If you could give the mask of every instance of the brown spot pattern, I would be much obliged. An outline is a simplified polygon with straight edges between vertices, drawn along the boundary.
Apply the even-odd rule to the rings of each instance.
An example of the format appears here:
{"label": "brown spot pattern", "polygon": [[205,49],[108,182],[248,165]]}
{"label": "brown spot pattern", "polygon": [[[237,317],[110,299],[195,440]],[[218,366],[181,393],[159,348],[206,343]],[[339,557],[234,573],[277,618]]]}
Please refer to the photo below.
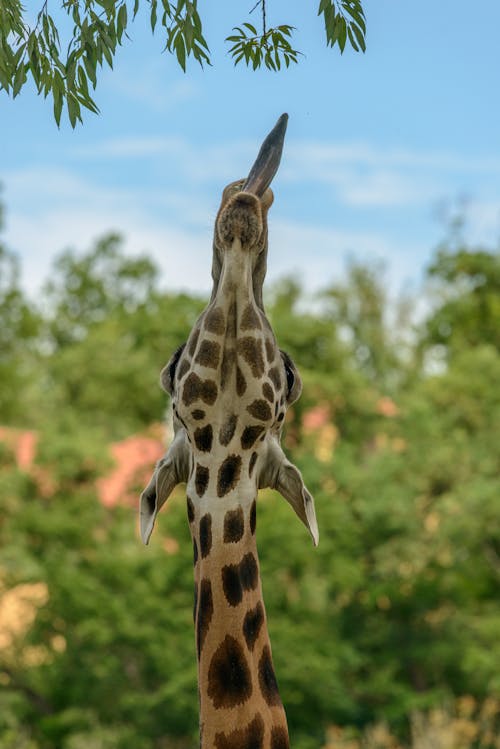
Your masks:
{"label": "brown spot pattern", "polygon": [[258,581],[258,567],[256,559],[252,552],[248,552],[242,559],[239,564],[229,564],[224,566],[221,571],[222,582],[224,593],[228,602],[232,606],[237,606],[243,600],[243,590],[248,591],[253,590],[257,587]]}
{"label": "brown spot pattern", "polygon": [[271,734],[271,749],[290,749],[290,746],[288,732],[285,727],[279,726],[281,727],[273,727]]}
{"label": "brown spot pattern", "polygon": [[190,362],[186,359],[184,359],[179,367],[177,374],[177,378],[179,382],[184,376],[190,368]]}
{"label": "brown spot pattern", "polygon": [[227,511],[224,518],[224,532],[223,539],[225,543],[235,543],[242,539],[244,531],[244,515],[242,507],[240,506],[235,509]]}
{"label": "brown spot pattern", "polygon": [[236,386],[237,394],[241,397],[245,393],[247,385],[246,380],[240,368],[241,367],[237,367],[236,372]]}
{"label": "brown spot pattern", "polygon": [[207,340],[203,340],[198,350],[195,361],[199,364],[206,367],[215,369],[218,367],[220,359],[220,345],[216,342]]}
{"label": "brown spot pattern", "polygon": [[203,496],[208,486],[209,480],[209,470],[207,467],[197,464],[196,466],[195,481],[195,485],[196,491],[199,497]]}
{"label": "brown spot pattern", "polygon": [[208,683],[207,692],[212,701],[215,708],[231,708],[246,702],[252,695],[252,684],[250,670],[242,647],[234,637],[227,634],[215,652],[210,663],[208,674]]}
{"label": "brown spot pattern", "polygon": [[249,650],[253,651],[257,639],[264,621],[264,611],[262,603],[259,601],[254,609],[249,610],[245,616],[243,623],[243,633]]}
{"label": "brown spot pattern", "polygon": [[266,354],[267,360],[269,364],[272,363],[275,357],[276,348],[274,344],[270,339],[266,339],[265,344]]}
{"label": "brown spot pattern", "polygon": [[258,419],[262,421],[267,421],[272,419],[272,413],[269,404],[265,400],[261,399],[257,399],[250,404],[247,408],[247,411],[253,416]]}
{"label": "brown spot pattern", "polygon": [[256,452],[253,452],[250,459],[249,466],[249,477],[251,477],[255,466],[258,455]]}
{"label": "brown spot pattern", "polygon": [[188,348],[188,351],[191,356],[193,356],[195,352],[199,337],[200,333],[200,329],[196,328],[192,333],[190,337]]}
{"label": "brown spot pattern", "polygon": [[277,367],[273,367],[269,370],[268,375],[277,390],[280,390],[282,386],[281,381],[281,376],[279,371]]}
{"label": "brown spot pattern", "polygon": [[244,590],[252,590],[256,588],[258,583],[258,565],[255,557],[252,552],[248,552],[241,561],[239,565],[239,574],[242,586]]}
{"label": "brown spot pattern", "polygon": [[201,580],[198,601],[196,624],[196,637],[198,656],[199,658],[210,624],[214,610],[211,584],[209,580],[205,578]]}
{"label": "brown spot pattern", "polygon": [[248,304],[243,312],[240,323],[240,330],[250,330],[261,329],[262,327],[260,320],[260,318],[254,305]]}
{"label": "brown spot pattern", "polygon": [[208,452],[212,449],[213,433],[212,426],[209,424],[204,427],[196,429],[194,433],[194,441],[197,448],[202,452]]}
{"label": "brown spot pattern", "polygon": [[[256,526],[256,502],[255,499],[252,503],[250,513],[250,529],[253,536],[255,534]],[[254,455],[256,455],[255,452]]]}
{"label": "brown spot pattern", "polygon": [[223,312],[220,307],[217,307],[208,311],[205,317],[204,323],[205,325],[205,329],[210,332],[219,335],[223,335],[225,328],[225,321]]}
{"label": "brown spot pattern", "polygon": [[192,413],[192,415],[193,419],[198,420],[198,421],[204,419],[206,415],[205,411],[204,411],[200,409],[195,409]]}
{"label": "brown spot pattern", "polygon": [[264,432],[264,427],[260,425],[254,426],[249,426],[244,429],[241,436],[241,445],[243,449],[248,449],[252,447],[257,439]]}
{"label": "brown spot pattern", "polygon": [[264,397],[271,403],[275,402],[274,401],[274,392],[271,386],[268,382],[265,382],[262,387]]}
{"label": "brown spot pattern", "polygon": [[183,389],[183,402],[187,407],[200,398],[205,402],[210,405],[214,403],[217,397],[217,387],[214,381],[210,380],[202,380],[196,373],[191,372],[185,381]]}
{"label": "brown spot pattern", "polygon": [[243,590],[239,573],[239,565],[230,564],[223,567],[221,573],[223,588],[226,599],[230,606],[234,607],[241,603],[243,595]]}
{"label": "brown spot pattern", "polygon": [[195,510],[194,505],[192,501],[188,495],[187,498],[187,512],[189,524],[193,522],[195,517]]}
{"label": "brown spot pattern", "polygon": [[259,683],[262,694],[268,705],[273,706],[280,705],[281,701],[272,661],[270,649],[268,645],[263,648],[263,652],[259,662]]}
{"label": "brown spot pattern", "polygon": [[201,555],[203,559],[210,553],[212,545],[212,518],[210,513],[206,513],[200,520],[199,538]]}
{"label": "brown spot pattern", "polygon": [[223,497],[235,487],[239,480],[241,469],[241,457],[237,455],[230,455],[224,460],[219,469],[217,483],[217,493],[219,497]]}
{"label": "brown spot pattern", "polygon": [[246,362],[250,367],[253,375],[256,377],[262,376],[264,369],[264,365],[262,343],[261,341],[249,336],[246,336],[238,339],[238,350]]}
{"label": "brown spot pattern", "polygon": [[236,729],[227,734],[221,733],[216,733],[215,738],[215,749],[263,749],[264,729],[265,729],[264,722],[260,714],[258,713],[245,729]]}
{"label": "brown spot pattern", "polygon": [[231,414],[227,419],[220,429],[219,434],[219,441],[223,446],[227,446],[230,442],[234,435],[237,423],[238,418],[235,414]]}

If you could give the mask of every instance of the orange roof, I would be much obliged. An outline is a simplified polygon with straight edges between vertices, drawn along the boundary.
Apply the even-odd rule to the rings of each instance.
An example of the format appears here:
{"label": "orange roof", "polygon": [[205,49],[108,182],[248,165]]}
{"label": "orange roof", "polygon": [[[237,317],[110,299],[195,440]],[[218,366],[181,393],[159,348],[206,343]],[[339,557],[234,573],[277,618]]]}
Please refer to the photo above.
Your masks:
{"label": "orange roof", "polygon": [[27,471],[33,466],[38,438],[36,433],[30,430],[26,431],[7,427],[0,427],[0,441],[7,445],[13,451],[16,461],[17,466],[22,470]]}
{"label": "orange roof", "polygon": [[[145,435],[135,435],[110,445],[109,449],[115,464],[108,475],[98,480],[96,486],[100,500],[105,506],[110,507],[125,503],[136,503],[138,494],[148,482],[155,464],[165,452],[165,428],[161,425],[153,425]],[[38,436],[35,431],[0,427],[0,440],[13,451],[17,467],[40,478],[40,470],[35,464]]]}
{"label": "orange roof", "polygon": [[137,502],[137,490],[143,488],[149,480],[154,465],[165,452],[164,441],[157,436],[143,436],[139,435],[130,437],[122,441],[111,445],[110,450],[115,463],[115,468],[106,476],[100,479],[97,483],[98,492],[102,503],[108,508],[124,502]]}

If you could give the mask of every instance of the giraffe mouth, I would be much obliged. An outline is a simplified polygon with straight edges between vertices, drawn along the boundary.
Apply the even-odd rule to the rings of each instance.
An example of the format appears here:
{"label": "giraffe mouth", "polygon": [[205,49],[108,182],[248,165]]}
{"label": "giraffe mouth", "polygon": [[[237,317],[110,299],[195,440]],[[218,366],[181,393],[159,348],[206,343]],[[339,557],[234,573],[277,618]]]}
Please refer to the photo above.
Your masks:
{"label": "giraffe mouth", "polygon": [[269,187],[278,170],[281,158],[288,121],[288,114],[284,113],[279,118],[275,126],[264,140],[256,160],[253,165],[241,190],[245,192],[251,193],[261,198]]}

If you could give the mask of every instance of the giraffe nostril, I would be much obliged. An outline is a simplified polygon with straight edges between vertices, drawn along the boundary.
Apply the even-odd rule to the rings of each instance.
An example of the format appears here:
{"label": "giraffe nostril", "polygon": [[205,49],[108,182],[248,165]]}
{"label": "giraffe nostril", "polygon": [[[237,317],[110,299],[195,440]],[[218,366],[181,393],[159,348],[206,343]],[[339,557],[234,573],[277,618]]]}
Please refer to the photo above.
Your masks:
{"label": "giraffe nostril", "polygon": [[244,206],[248,206],[254,210],[258,210],[259,202],[258,198],[252,194],[244,191],[240,191],[235,194],[232,201],[234,205]]}

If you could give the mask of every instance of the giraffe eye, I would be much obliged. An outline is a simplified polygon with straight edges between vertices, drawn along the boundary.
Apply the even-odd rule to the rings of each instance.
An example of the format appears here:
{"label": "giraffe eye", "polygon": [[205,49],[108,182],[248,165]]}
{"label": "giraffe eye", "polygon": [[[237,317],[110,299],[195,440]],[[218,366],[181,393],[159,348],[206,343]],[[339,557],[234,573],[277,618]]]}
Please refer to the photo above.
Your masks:
{"label": "giraffe eye", "polygon": [[288,405],[296,401],[300,395],[302,389],[302,385],[300,376],[291,357],[287,353],[282,350],[280,350],[285,372],[287,387],[286,397]]}

